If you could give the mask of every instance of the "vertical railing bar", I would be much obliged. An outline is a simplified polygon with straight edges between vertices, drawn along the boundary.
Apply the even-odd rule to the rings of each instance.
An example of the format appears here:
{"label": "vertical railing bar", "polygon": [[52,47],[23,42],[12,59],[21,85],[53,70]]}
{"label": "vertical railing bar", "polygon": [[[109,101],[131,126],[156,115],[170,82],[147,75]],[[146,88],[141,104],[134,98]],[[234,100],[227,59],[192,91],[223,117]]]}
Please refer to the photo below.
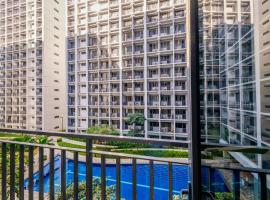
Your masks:
{"label": "vertical railing bar", "polygon": [[137,186],[136,188],[137,184],[137,180],[136,167],[136,160],[134,157],[132,160],[132,195],[133,199],[132,197],[133,200],[137,200]]}
{"label": "vertical railing bar", "polygon": [[153,160],[150,160],[149,164],[150,174],[150,200],[154,200],[154,165]]}
{"label": "vertical railing bar", "polygon": [[54,180],[54,149],[50,149],[50,170],[49,174],[50,176],[49,191],[50,200],[54,200],[55,196]]}
{"label": "vertical railing bar", "polygon": [[74,186],[73,184],[74,188],[74,200],[78,200],[78,152],[75,151],[74,154],[74,178],[73,176],[74,180]]}
{"label": "vertical railing bar", "polygon": [[92,172],[92,163],[93,165],[92,156],[92,141],[93,140],[90,139],[86,140],[86,200],[92,200],[92,191],[93,193],[92,186],[93,175]]}
{"label": "vertical railing bar", "polygon": [[44,151],[43,147],[39,147],[39,200],[43,200],[44,198]]}
{"label": "vertical railing bar", "polygon": [[14,200],[15,198],[15,146],[14,144],[10,144],[10,200]]}
{"label": "vertical railing bar", "polygon": [[212,178],[213,170],[211,167],[206,168],[208,169],[208,188],[210,192],[213,192],[213,182]]}
{"label": "vertical railing bar", "polygon": [[103,155],[101,155],[101,200],[106,200],[106,163],[105,156]]}
{"label": "vertical railing bar", "polygon": [[266,173],[261,173],[257,174],[259,175],[259,187],[260,187],[259,191],[259,195],[260,195],[258,199],[268,199],[267,184],[267,182]]}
{"label": "vertical railing bar", "polygon": [[66,200],[66,152],[65,150],[61,150],[61,198],[62,200]]}
{"label": "vertical railing bar", "polygon": [[6,143],[2,143],[2,164],[1,162],[2,168],[2,189],[1,187],[2,191],[1,190],[2,194],[2,200],[6,200],[7,198],[6,191],[7,187],[6,189],[7,183],[6,185],[7,181],[6,176],[7,172],[6,161],[7,163],[6,156]]}
{"label": "vertical railing bar", "polygon": [[29,158],[28,169],[29,167],[28,176],[29,177],[28,180],[29,180],[28,187],[28,192],[29,200],[33,200],[33,146],[29,146]]}
{"label": "vertical railing bar", "polygon": [[168,199],[171,200],[173,199],[173,191],[172,193],[173,189],[173,175],[172,170],[173,172],[172,168],[172,164],[170,161],[168,164],[168,190],[169,188],[168,193]]}
{"label": "vertical railing bar", "polygon": [[19,160],[19,199],[22,200],[24,199],[24,145],[20,145]]}
{"label": "vertical railing bar", "polygon": [[240,171],[236,170],[233,170],[233,196],[234,200],[240,200]]}
{"label": "vertical railing bar", "polygon": [[116,160],[116,200],[120,200],[121,198],[121,174],[120,167],[121,163],[120,161],[120,157],[117,157]]}

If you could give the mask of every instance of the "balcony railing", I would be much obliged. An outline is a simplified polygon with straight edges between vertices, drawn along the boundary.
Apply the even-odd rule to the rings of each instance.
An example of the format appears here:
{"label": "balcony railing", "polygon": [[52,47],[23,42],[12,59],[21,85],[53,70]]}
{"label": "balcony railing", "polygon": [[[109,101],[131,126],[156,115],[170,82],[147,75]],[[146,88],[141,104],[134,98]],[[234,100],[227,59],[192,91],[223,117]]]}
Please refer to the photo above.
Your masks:
{"label": "balcony railing", "polygon": [[[100,185],[99,189],[101,200],[110,199],[107,192],[108,182],[115,184],[115,199],[120,200],[123,191],[128,189],[124,187],[129,187],[130,195],[130,199],[138,199],[140,186],[138,176],[140,169],[140,163],[147,164],[147,168],[149,176],[145,176],[146,184],[146,189],[150,200],[155,199],[156,183],[155,170],[158,165],[164,165],[166,169],[166,179],[162,180],[168,183],[166,190],[167,199],[172,200],[175,193],[174,182],[181,181],[174,176],[182,171],[176,172],[178,166],[186,166],[189,172],[188,166],[192,163],[176,160],[178,159],[161,158],[93,150],[93,142],[99,140],[105,142],[112,141],[145,144],[149,144],[159,146],[188,148],[189,141],[178,141],[160,140],[140,138],[122,137],[103,135],[50,132],[33,131],[6,129],[0,129],[2,133],[16,133],[39,136],[44,135],[54,138],[55,137],[84,139],[85,145],[85,149],[68,148],[42,144],[37,144],[5,140],[0,140],[1,152],[1,191],[2,199],[13,199],[17,198],[22,199],[26,198],[33,199],[55,199],[57,189],[62,199],[79,199],[80,184],[83,170],[85,173],[85,188],[84,195],[87,200],[95,199],[94,194],[97,192],[95,187],[94,167],[100,166],[99,181]],[[241,191],[241,172],[255,174],[254,177],[258,177],[258,189],[256,194],[259,199],[267,199],[267,177],[270,173],[270,170],[257,169],[253,168],[246,168],[225,164],[214,164],[204,163],[203,167],[207,169],[206,185],[208,189],[202,194],[207,196],[207,199],[214,199],[213,193],[215,186],[215,182],[213,174],[215,170],[226,170],[232,172],[232,187],[231,189],[234,199],[240,199]],[[130,165],[131,175],[131,182],[127,184],[123,184],[122,166],[127,163]],[[109,174],[107,170],[113,164],[115,167],[115,175]],[[67,188],[72,187],[72,196],[67,196]],[[202,148],[214,148],[209,144],[203,143]],[[73,160],[73,167],[69,169],[69,161]],[[56,178],[60,178],[60,185],[55,184]],[[55,164],[56,156],[60,161],[60,163]],[[84,169],[81,169],[81,163],[84,163]],[[67,179],[72,179],[72,184]],[[56,175],[56,173],[60,173],[60,177]],[[124,172],[126,177],[128,172]]]}
{"label": "balcony railing", "polygon": [[[136,138],[131,138],[95,135],[48,132],[28,131],[5,129],[0,132],[21,133],[29,135],[44,135],[52,137],[68,137],[86,139],[86,150],[79,149],[67,148],[53,146],[4,140],[0,140],[1,148],[1,168],[2,180],[1,184],[2,190],[2,199],[14,199],[16,195],[18,198],[22,199],[27,195],[29,199],[43,199],[49,197],[49,199],[55,199],[55,190],[60,189],[61,199],[67,199],[66,192],[69,183],[67,181],[67,166],[66,159],[72,159],[74,163],[73,176],[73,198],[78,200],[79,182],[79,169],[78,167],[80,154],[85,154],[86,189],[85,194],[86,199],[93,199],[94,186],[93,185],[93,167],[94,161],[93,156],[98,154],[101,170],[100,179],[101,189],[101,199],[106,199],[106,190],[107,184],[106,165],[108,161],[115,163],[116,169],[115,191],[116,199],[121,199],[121,190],[126,190],[122,188],[121,175],[121,164],[122,160],[130,160],[132,171],[132,199],[137,199],[137,167],[141,160],[145,163],[149,163],[149,189],[150,199],[154,199],[154,168],[158,163],[162,163],[168,166],[168,199],[173,199],[173,167],[176,165],[188,165],[188,163],[175,161],[168,159],[164,159],[145,156],[139,156],[93,150],[93,140],[106,141],[122,141],[149,144],[177,146],[187,147],[187,142],[182,143],[170,141],[147,140]],[[56,188],[54,181],[56,168],[55,163],[55,156],[60,156],[61,162],[60,170],[61,176],[60,187]],[[49,163],[49,175],[49,191],[44,191],[44,185],[45,163]],[[19,167],[14,165],[17,153],[19,158]],[[16,181],[15,174],[18,170],[19,175],[18,182]],[[18,192],[15,191],[18,186]],[[33,170],[37,167],[37,171]],[[39,188],[37,192],[36,186]],[[7,163],[9,159],[9,166]],[[34,154],[38,152],[36,156]]]}

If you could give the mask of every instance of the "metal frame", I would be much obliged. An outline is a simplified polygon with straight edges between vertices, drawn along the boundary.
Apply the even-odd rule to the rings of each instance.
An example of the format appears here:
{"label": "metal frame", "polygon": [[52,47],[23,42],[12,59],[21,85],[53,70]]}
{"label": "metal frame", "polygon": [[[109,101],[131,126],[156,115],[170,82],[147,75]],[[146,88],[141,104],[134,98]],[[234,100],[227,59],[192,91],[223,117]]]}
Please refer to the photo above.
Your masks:
{"label": "metal frame", "polygon": [[[19,145],[21,150],[21,155],[25,148],[29,148],[29,188],[28,186],[29,194],[29,199],[33,199],[33,152],[34,148],[39,149],[39,172],[42,172],[44,163],[43,159],[44,153],[44,149],[48,149],[50,153],[49,157],[50,161],[50,171],[53,170],[54,151],[59,150],[61,151],[61,183],[62,187],[61,191],[63,198],[66,194],[65,190],[66,188],[66,182],[65,177],[66,165],[65,160],[66,156],[66,152],[73,152],[74,162],[74,192],[75,190],[74,198],[78,199],[78,176],[78,155],[82,152],[86,153],[86,158],[88,178],[87,190],[86,193],[87,199],[92,199],[92,192],[91,179],[93,178],[92,174],[93,154],[97,154],[101,156],[102,172],[102,190],[103,192],[102,199],[107,198],[105,193],[106,189],[106,170],[105,172],[106,164],[106,158],[113,158],[116,160],[117,170],[116,185],[117,199],[120,199],[121,186],[121,168],[120,170],[121,159],[132,159],[132,171],[133,173],[132,178],[133,190],[132,195],[135,200],[137,196],[136,189],[137,189],[136,184],[137,182],[136,177],[137,171],[136,166],[137,160],[145,160],[149,162],[150,184],[149,193],[150,191],[150,199],[154,199],[154,179],[153,168],[154,163],[168,163],[168,185],[169,183],[168,199],[172,199],[173,180],[172,165],[185,165],[194,167],[190,170],[199,170],[198,165],[188,162],[179,161],[167,158],[160,158],[148,156],[134,155],[113,152],[97,151],[92,149],[93,137],[97,140],[102,141],[118,141],[139,142],[139,138],[125,138],[113,136],[106,137],[95,135],[88,135],[86,142],[88,147],[84,149],[69,148],[46,145],[21,142],[4,140],[0,140],[0,143],[2,147],[2,158],[6,159],[6,155],[10,154],[11,161],[14,160],[15,146]],[[219,164],[200,163],[200,166],[207,167],[209,171],[219,169],[225,169],[233,172],[234,176],[234,181],[235,183],[233,189],[235,195],[235,199],[239,199],[239,188],[240,172],[246,172],[258,174],[260,184],[258,185],[259,191],[259,195],[265,197],[267,189],[266,182],[266,176],[270,174],[270,170],[255,168],[246,168],[239,166],[231,165],[227,163]],[[54,136],[54,133],[50,132],[48,135],[44,132],[35,132],[24,130],[21,133],[32,135],[45,135]],[[194,197],[194,193],[201,193],[201,185],[194,183],[200,187],[192,188],[192,199],[199,200],[201,196]],[[81,134],[71,134],[55,133],[55,136],[62,136],[72,135],[77,138],[81,138]],[[10,187],[11,195],[14,195],[14,177],[10,177],[11,183]],[[7,174],[7,169],[6,164],[2,162],[2,174]],[[2,185],[3,191],[7,191],[6,184],[6,180],[3,178],[2,182],[5,182]],[[44,185],[44,181],[42,177],[40,177],[39,185],[41,189]],[[44,199],[43,190],[39,191],[39,199]],[[11,163],[9,170],[13,174],[15,169],[13,164]],[[208,180],[211,188],[212,179],[211,172]],[[162,142],[164,146],[169,144],[165,141],[158,141],[159,146]],[[155,144],[155,140],[146,140],[147,143]],[[50,174],[50,183],[53,184],[52,178],[54,174]],[[50,184],[50,192],[54,187]],[[21,166],[25,160],[21,159]],[[14,131],[10,129],[8,132],[12,133]],[[11,151],[6,151],[8,146]],[[208,146],[210,150],[215,149]],[[227,150],[228,146],[223,149]],[[23,197],[22,192],[20,197]],[[14,130],[18,133],[20,131]],[[265,154],[265,147],[263,151]],[[193,186],[194,182],[190,185]]]}
{"label": "metal frame", "polygon": [[199,84],[200,86],[199,61],[199,27],[198,4],[198,0],[191,0],[189,9],[190,19],[190,48],[190,52],[191,80],[191,123],[190,148],[189,147],[190,152],[191,170],[191,199],[196,200],[201,199],[201,140],[200,117],[200,89]]}

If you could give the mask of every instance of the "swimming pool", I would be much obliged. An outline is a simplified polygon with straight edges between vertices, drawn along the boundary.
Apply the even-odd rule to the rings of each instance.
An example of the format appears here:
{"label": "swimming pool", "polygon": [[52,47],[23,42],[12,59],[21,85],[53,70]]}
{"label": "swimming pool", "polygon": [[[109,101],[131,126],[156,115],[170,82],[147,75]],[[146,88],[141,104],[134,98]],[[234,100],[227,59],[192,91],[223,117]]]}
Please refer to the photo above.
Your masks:
{"label": "swimming pool", "polygon": [[[164,164],[154,164],[154,194],[155,200],[163,200],[167,199],[168,193],[168,165]],[[143,200],[149,200],[149,164],[137,164],[137,195],[138,199]],[[178,194],[183,189],[188,189],[189,171],[188,166],[177,165],[173,165],[173,193]],[[132,199],[132,164],[121,164],[121,197],[127,200]],[[116,181],[116,166],[113,164],[106,164],[106,173],[107,185],[115,185]],[[55,170],[54,181],[56,190],[58,190],[60,185],[61,179],[61,170],[60,172],[61,161],[60,156],[55,156]],[[66,177],[67,185],[73,182],[73,174],[74,164],[73,160],[66,159]],[[215,172],[214,175],[214,182],[218,184],[217,191],[225,191],[227,190],[219,173]],[[49,192],[49,165],[44,165],[44,192]],[[86,174],[85,166],[85,162],[78,162],[78,169],[79,173],[78,175],[79,181],[85,180]],[[93,177],[100,177],[101,173],[101,168],[100,164],[93,164]],[[34,190],[39,191],[38,182],[39,173],[34,173]],[[207,170],[203,168],[203,179],[206,179],[207,175]],[[25,181],[25,188],[29,187],[28,186],[28,180]]]}

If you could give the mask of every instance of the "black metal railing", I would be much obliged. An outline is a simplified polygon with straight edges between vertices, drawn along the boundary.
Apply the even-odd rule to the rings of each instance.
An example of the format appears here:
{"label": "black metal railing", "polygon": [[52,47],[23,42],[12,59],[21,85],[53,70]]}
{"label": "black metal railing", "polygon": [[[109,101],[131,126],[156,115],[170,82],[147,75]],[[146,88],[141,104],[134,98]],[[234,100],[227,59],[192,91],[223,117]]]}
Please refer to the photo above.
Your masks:
{"label": "black metal railing", "polygon": [[[79,167],[80,156],[85,158],[85,199],[94,199],[93,172],[94,160],[98,158],[100,166],[100,199],[104,200],[107,199],[107,182],[106,167],[109,165],[108,160],[112,161],[115,165],[115,199],[121,200],[121,192],[126,189],[121,187],[121,165],[124,159],[128,159],[131,166],[132,187],[130,199],[138,199],[137,187],[138,164],[141,160],[148,164],[149,168],[148,186],[149,198],[151,200],[155,199],[155,164],[164,163],[168,168],[166,177],[168,184],[167,200],[172,200],[174,195],[173,188],[173,180],[176,182],[173,171],[173,166],[187,166],[189,170],[186,173],[190,172],[190,162],[185,162],[172,159],[119,153],[93,150],[93,143],[95,140],[102,141],[122,141],[143,144],[150,144],[160,146],[188,148],[189,141],[177,141],[155,140],[140,138],[99,135],[33,131],[4,129],[0,129],[1,132],[17,133],[31,135],[44,135],[52,137],[64,137],[85,139],[85,149],[68,148],[50,145],[29,143],[6,140],[0,140],[1,150],[1,199],[43,199],[47,198],[52,199],[56,199],[56,192],[58,188],[60,195],[60,199],[70,199],[67,195],[67,189],[71,183],[66,181],[67,167],[66,158],[72,159],[74,164],[72,185],[73,193],[71,199],[75,199],[79,199],[79,182]],[[230,190],[233,195],[233,199],[240,199],[241,195],[241,173],[246,172],[252,174],[258,182],[255,194],[257,199],[267,199],[267,177],[270,173],[270,170],[259,169],[255,168],[247,168],[228,164],[217,164],[203,163],[203,167],[208,169],[207,178],[207,188],[203,194],[208,194],[210,198],[216,198],[210,194],[214,191],[213,171],[221,171],[225,170],[231,172],[231,182],[232,186]],[[55,187],[55,157],[60,156],[60,188]],[[49,182],[45,183],[44,174],[45,164],[49,169]],[[214,144],[202,144],[202,149],[210,149],[215,147]],[[44,184],[48,184],[49,190],[44,192]],[[35,188],[36,180],[38,183],[38,192]],[[226,145],[223,146],[228,149]]]}
{"label": "black metal railing", "polygon": [[[74,163],[73,191],[73,195],[72,199],[79,199],[79,180],[78,176],[79,172],[78,165],[80,153],[85,155],[85,164],[86,180],[85,195],[86,199],[93,199],[93,155],[98,155],[101,168],[100,183],[100,194],[102,200],[106,200],[106,159],[115,160],[116,170],[115,193],[115,199],[121,200],[121,191],[120,168],[122,159],[130,159],[132,167],[132,199],[137,199],[137,164],[139,159],[149,164],[149,198],[154,200],[154,163],[162,163],[168,165],[168,199],[173,200],[173,181],[172,165],[183,165],[187,166],[188,162],[181,162],[170,159],[164,159],[155,157],[134,155],[127,154],[93,150],[93,140],[106,141],[118,141],[133,142],[143,144],[147,144],[162,145],[187,148],[188,142],[179,143],[172,141],[149,140],[147,139],[110,136],[81,134],[50,132],[29,131],[23,130],[0,129],[1,132],[17,133],[31,135],[44,135],[52,137],[64,137],[85,139],[86,143],[85,149],[68,148],[50,145],[29,143],[6,140],[0,140],[1,148],[1,172],[2,182],[1,180],[2,199],[14,199],[17,197],[20,199],[28,198],[29,199],[43,199],[47,198],[52,199],[56,198],[55,192],[56,190],[54,181],[55,173],[55,164],[54,162],[56,154],[61,157],[61,164],[60,199],[68,199],[66,193],[67,185],[66,174],[67,172],[66,167],[67,151],[71,155]],[[45,156],[49,166],[49,190],[46,195],[44,191],[44,174]],[[34,190],[35,173],[38,173],[38,191]],[[15,161],[17,158],[19,161],[16,166]],[[24,184],[27,179],[27,186]],[[18,176],[18,182],[15,176]],[[28,160],[26,164],[25,159]],[[27,165],[26,170],[25,165]]]}

